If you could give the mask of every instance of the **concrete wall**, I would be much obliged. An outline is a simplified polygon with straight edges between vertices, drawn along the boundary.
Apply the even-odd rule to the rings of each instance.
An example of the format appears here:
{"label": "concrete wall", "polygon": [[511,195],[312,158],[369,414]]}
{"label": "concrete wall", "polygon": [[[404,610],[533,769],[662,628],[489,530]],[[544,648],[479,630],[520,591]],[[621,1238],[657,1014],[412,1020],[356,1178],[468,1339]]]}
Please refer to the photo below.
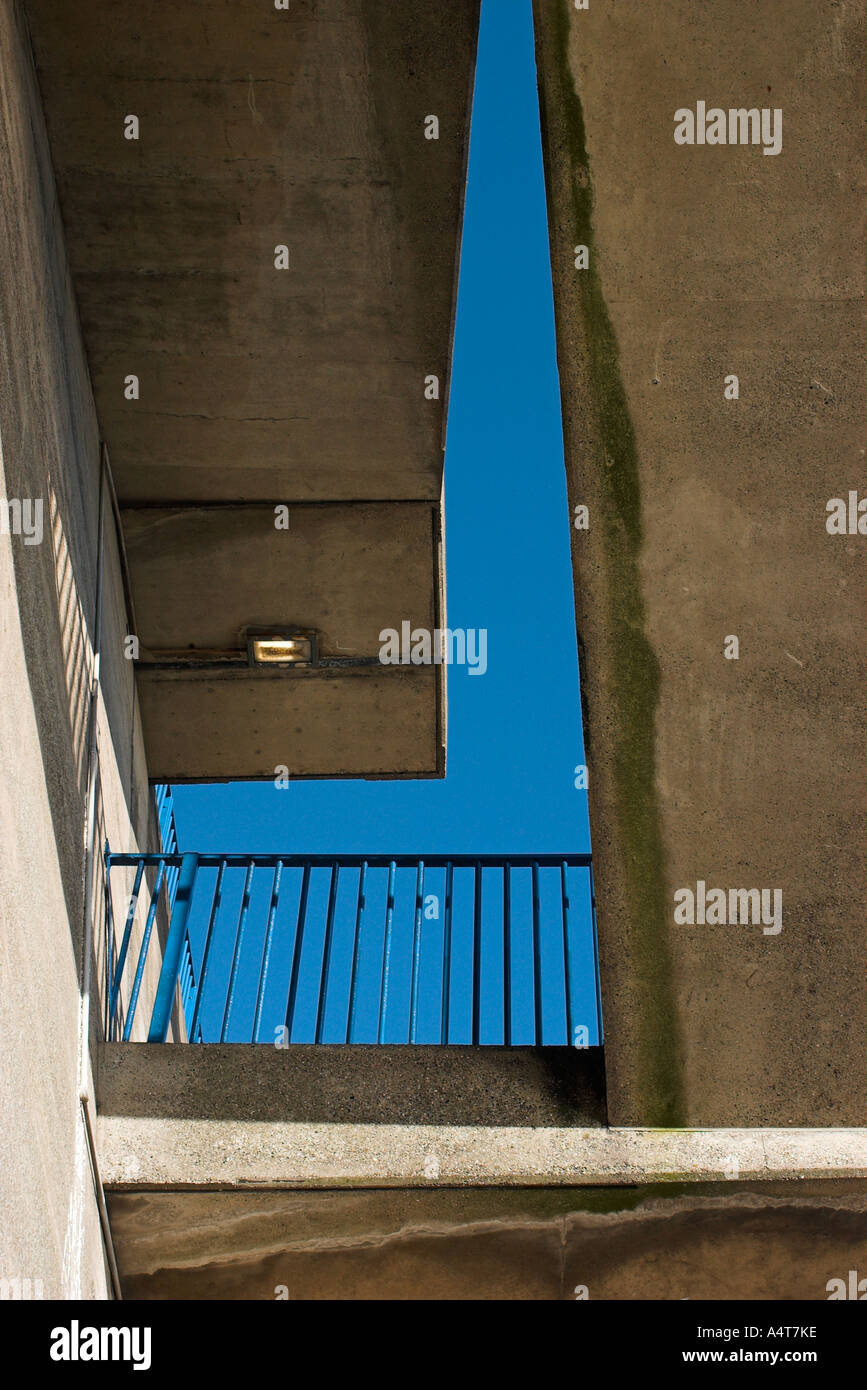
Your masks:
{"label": "concrete wall", "polygon": [[[536,0],[535,13],[570,504],[590,507],[590,530],[573,532],[611,1120],[617,1124],[857,1125],[867,1116],[864,990],[865,590],[867,539],[827,532],[827,502],[864,483],[863,134],[865,7],[822,0],[723,0],[709,7],[682,0],[620,0],[579,11],[567,0]],[[674,113],[700,100],[710,106],[782,109],[782,150],[768,157],[758,145],[676,145]],[[761,925],[677,925],[674,893],[702,881],[709,887],[780,889],[783,931],[765,935]],[[728,374],[739,376],[739,399],[724,398]],[[589,267],[575,268],[577,245],[589,248]],[[739,637],[739,659],[723,655],[731,635]]]}
{"label": "concrete wall", "polygon": [[[234,780],[280,776],[361,777],[432,776],[442,768],[442,743],[437,730],[436,712],[441,668],[381,668],[377,665],[352,671],[209,673],[143,669],[139,685],[144,724],[153,731],[148,763],[154,778],[176,782]],[[362,740],[355,742],[351,733],[356,726],[365,732]]]}
{"label": "concrete wall", "polygon": [[[89,1042],[100,1037],[101,891],[98,875],[92,913],[97,930],[89,963],[84,949],[86,796],[88,776],[89,689],[95,644],[100,457],[99,434],[72,291],[37,85],[19,9],[9,4],[0,7],[0,265],[0,427],[3,498],[42,501],[42,539],[31,545],[23,534],[0,534],[0,923],[0,1278],[40,1280],[43,1297],[104,1297],[107,1289],[97,1210],[79,1104],[80,993],[90,968],[94,993]],[[109,508],[105,535],[95,843],[130,849],[147,840],[151,809],[132,671],[121,650],[126,624],[118,551]],[[91,1092],[89,1050],[85,1047],[84,1080]]]}
{"label": "concrete wall", "polygon": [[825,1300],[828,1282],[862,1266],[867,1210],[863,1183],[738,1185],[736,1192],[708,1185],[687,1192],[681,1187],[426,1191],[171,1193],[161,1192],[111,1193],[109,1202],[125,1296],[144,1299],[511,1300]]}

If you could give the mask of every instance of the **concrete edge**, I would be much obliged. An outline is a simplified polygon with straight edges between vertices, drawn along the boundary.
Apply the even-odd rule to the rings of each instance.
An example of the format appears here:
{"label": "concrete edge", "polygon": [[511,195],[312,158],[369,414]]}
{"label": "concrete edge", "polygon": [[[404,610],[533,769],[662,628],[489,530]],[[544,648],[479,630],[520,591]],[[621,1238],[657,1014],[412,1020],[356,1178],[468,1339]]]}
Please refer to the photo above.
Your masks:
{"label": "concrete edge", "polygon": [[726,1129],[700,1130],[517,1128],[440,1126],[308,1124],[254,1121],[159,1119],[101,1116],[99,1123],[100,1166],[104,1185],[115,1188],[298,1188],[518,1186],[617,1186],[638,1184],[867,1178],[867,1129]]}

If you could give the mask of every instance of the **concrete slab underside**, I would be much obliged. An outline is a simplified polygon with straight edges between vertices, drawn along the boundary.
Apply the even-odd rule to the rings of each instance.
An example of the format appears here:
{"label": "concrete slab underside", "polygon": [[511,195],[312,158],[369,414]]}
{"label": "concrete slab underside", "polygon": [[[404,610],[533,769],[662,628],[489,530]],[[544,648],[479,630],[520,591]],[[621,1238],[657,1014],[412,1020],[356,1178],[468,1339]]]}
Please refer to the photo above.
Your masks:
{"label": "concrete slab underside", "polygon": [[[122,502],[439,499],[455,286],[479,0],[384,5],[378,0],[295,0],[286,11],[222,0],[138,7],[133,14],[124,0],[26,0],[97,405]],[[140,378],[140,399],[126,400],[123,381],[131,372]],[[123,136],[128,115],[139,118],[138,139]],[[425,139],[425,120],[439,118],[438,139]],[[438,376],[438,396],[425,398],[425,377]],[[276,247],[288,248],[288,269],[275,268]]]}
{"label": "concrete slab underside", "polygon": [[[430,776],[444,772],[445,667],[383,668],[378,662],[381,630],[404,621],[432,632],[441,623],[439,508],[427,502],[293,505],[288,531],[275,529],[273,507],[256,505],[125,509],[122,516],[141,654],[138,681],[151,778],[176,781],[261,777],[273,781],[275,768],[286,766],[294,776]],[[162,664],[191,642],[200,649],[243,649],[248,627],[288,624],[317,630],[321,659],[366,659],[372,666],[313,671],[171,669]]]}
{"label": "concrete slab underside", "polygon": [[135,1299],[474,1299],[826,1299],[828,1282],[862,1266],[867,1229],[867,1192],[863,1183],[739,1185],[738,1190],[657,1188],[610,1189],[309,1192],[109,1193],[108,1202],[124,1295]]}
{"label": "concrete slab underside", "polygon": [[[864,101],[865,8],[822,0],[730,0],[708,7],[681,0],[591,5],[588,10],[536,0],[535,10],[570,503],[590,506],[590,531],[573,531],[611,1121],[618,1124],[715,1125],[858,1125],[867,1117],[864,987],[864,695],[866,540],[826,532],[826,502],[863,482],[863,165],[858,111]],[[783,152],[766,158],[759,147],[676,146],[673,113],[701,98],[711,105],[783,109]],[[760,926],[675,926],[674,890],[709,886],[782,888],[783,931],[765,936]],[[739,376],[740,399],[724,399],[724,376]],[[577,244],[589,247],[589,270],[574,268]],[[739,660],[722,655],[727,636],[739,636]]]}

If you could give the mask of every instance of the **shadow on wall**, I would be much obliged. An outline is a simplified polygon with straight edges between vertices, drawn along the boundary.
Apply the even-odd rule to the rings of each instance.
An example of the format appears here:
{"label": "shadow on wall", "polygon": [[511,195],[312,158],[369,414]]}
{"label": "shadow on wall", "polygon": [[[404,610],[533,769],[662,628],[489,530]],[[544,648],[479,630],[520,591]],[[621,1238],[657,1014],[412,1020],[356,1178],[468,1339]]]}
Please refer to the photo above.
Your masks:
{"label": "shadow on wall", "polygon": [[[100,438],[68,265],[39,91],[20,10],[15,6],[4,22],[4,101],[0,110],[0,296],[0,419],[2,423],[4,520],[9,519],[15,590],[11,605],[20,626],[29,689],[17,692],[24,708],[29,699],[37,727],[44,778],[73,949],[79,965],[84,904],[83,863],[90,675],[95,644],[100,458]],[[128,818],[136,829],[147,830],[146,787],[137,793],[132,775],[134,676],[121,651],[126,622],[117,542],[107,507],[103,625],[102,697],[103,769],[111,768],[111,820]],[[14,506],[40,522],[28,536],[14,525]],[[14,749],[10,758],[10,778],[15,779]]]}

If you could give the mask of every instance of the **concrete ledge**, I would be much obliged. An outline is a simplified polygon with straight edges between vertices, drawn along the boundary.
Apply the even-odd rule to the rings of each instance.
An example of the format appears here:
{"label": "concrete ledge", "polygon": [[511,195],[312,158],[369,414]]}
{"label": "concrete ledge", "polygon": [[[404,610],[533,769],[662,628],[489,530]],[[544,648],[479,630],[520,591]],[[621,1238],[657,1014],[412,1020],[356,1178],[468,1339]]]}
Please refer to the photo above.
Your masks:
{"label": "concrete ledge", "polygon": [[867,1177],[867,1130],[742,1130],[677,1131],[617,1129],[322,1124],[189,1119],[151,1119],[102,1114],[99,1121],[100,1168],[105,1185],[123,1188],[265,1188],[619,1185],[677,1182],[806,1180]]}
{"label": "concrete ledge", "polygon": [[98,1136],[102,1180],[112,1188],[282,1188],[563,1186],[867,1178],[867,1129],[743,1129],[677,1130],[603,1128],[601,1050],[334,1046],[167,1045],[107,1044],[100,1049],[98,1081]]}

